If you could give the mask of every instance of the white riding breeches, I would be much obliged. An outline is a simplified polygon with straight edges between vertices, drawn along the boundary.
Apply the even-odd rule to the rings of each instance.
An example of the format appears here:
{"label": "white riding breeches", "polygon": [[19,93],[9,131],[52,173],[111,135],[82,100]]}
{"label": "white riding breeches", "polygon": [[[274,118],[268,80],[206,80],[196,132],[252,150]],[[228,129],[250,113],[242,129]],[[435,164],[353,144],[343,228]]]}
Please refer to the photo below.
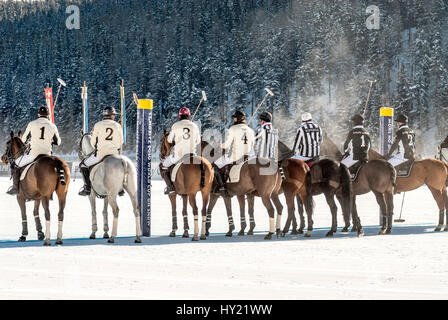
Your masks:
{"label": "white riding breeches", "polygon": [[306,157],[304,157],[300,155],[296,155],[291,158],[294,159],[300,160],[304,162],[306,162],[312,160],[312,158]]}
{"label": "white riding breeches", "polygon": [[395,167],[409,160],[405,158],[404,159],[404,154],[399,154],[401,153],[397,154],[387,161]]}
{"label": "white riding breeches", "polygon": [[167,169],[173,165],[175,165],[180,159],[175,157],[173,154],[171,154],[163,160],[162,161],[162,167],[165,169]]}
{"label": "white riding breeches", "polygon": [[20,168],[24,167],[34,161],[36,157],[26,154],[24,154],[15,160],[15,165]]}
{"label": "white riding breeches", "polygon": [[95,154],[91,154],[91,155],[82,161],[81,167],[88,168],[100,162],[100,159],[95,156]]}
{"label": "white riding breeches", "polygon": [[347,157],[340,162],[345,165],[348,169],[349,168],[356,164],[360,160],[353,160],[353,155],[351,155]]}

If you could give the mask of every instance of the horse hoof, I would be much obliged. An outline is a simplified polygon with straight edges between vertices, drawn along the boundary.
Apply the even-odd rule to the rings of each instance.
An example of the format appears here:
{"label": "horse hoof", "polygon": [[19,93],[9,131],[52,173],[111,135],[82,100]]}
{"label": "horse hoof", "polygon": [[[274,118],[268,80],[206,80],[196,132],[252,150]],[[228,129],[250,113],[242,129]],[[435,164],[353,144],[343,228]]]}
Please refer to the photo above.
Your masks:
{"label": "horse hoof", "polygon": [[226,237],[232,237],[233,235],[233,234],[230,230],[226,235]]}
{"label": "horse hoof", "polygon": [[21,236],[18,241],[19,242],[26,242],[26,237],[25,236]]}
{"label": "horse hoof", "polygon": [[391,235],[392,234],[391,229],[387,229],[385,233],[387,235]]}
{"label": "horse hoof", "polygon": [[442,228],[441,227],[437,227],[434,231],[435,232],[441,232]]}
{"label": "horse hoof", "polygon": [[136,238],[134,242],[134,243],[139,244],[143,243],[141,242],[143,241],[139,238]]}
{"label": "horse hoof", "polygon": [[311,238],[311,231],[307,231],[304,237],[307,238]]}
{"label": "horse hoof", "polygon": [[204,241],[202,240],[207,240],[207,238],[204,234],[204,236],[202,236],[201,235],[200,240]]}
{"label": "horse hoof", "polygon": [[115,242],[113,238],[111,238],[106,242],[113,244]]}
{"label": "horse hoof", "polygon": [[198,236],[193,236],[192,241],[195,242],[199,241],[199,240]]}
{"label": "horse hoof", "polygon": [[103,239],[109,239],[110,238],[107,232],[105,232],[103,236]]}
{"label": "horse hoof", "polygon": [[188,231],[185,231],[182,237],[185,238],[189,238],[189,236]]}
{"label": "horse hoof", "polygon": [[364,231],[362,230],[361,229],[358,233],[358,238],[364,237]]}
{"label": "horse hoof", "polygon": [[44,246],[51,246],[51,242],[48,240],[46,240],[43,245]]}
{"label": "horse hoof", "polygon": [[41,241],[45,239],[45,236],[43,232],[38,232],[38,240]]}
{"label": "horse hoof", "polygon": [[[299,233],[299,231],[297,230],[292,230],[291,233],[291,235],[298,235]],[[287,233],[286,231],[285,233]]]}
{"label": "horse hoof", "polygon": [[96,235],[94,234],[93,234],[88,238],[92,240],[96,239]]}
{"label": "horse hoof", "polygon": [[56,241],[56,245],[62,245],[63,243],[64,242],[60,239],[57,239]]}
{"label": "horse hoof", "polygon": [[383,230],[379,230],[381,231],[377,234],[380,235],[385,235],[385,232],[387,231]]}
{"label": "horse hoof", "polygon": [[238,234],[238,236],[245,236],[245,233],[242,229]]}
{"label": "horse hoof", "polygon": [[247,234],[249,236],[253,236],[254,235],[254,231],[253,230],[249,230]]}
{"label": "horse hoof", "polygon": [[272,237],[274,233],[268,233],[264,238],[264,240],[272,240]]}
{"label": "horse hoof", "polygon": [[169,235],[169,237],[174,238],[176,235],[174,231],[172,231]]}
{"label": "horse hoof", "polygon": [[358,232],[358,229],[354,227],[353,227],[350,232],[353,233]]}
{"label": "horse hoof", "polygon": [[334,232],[331,231],[327,233],[326,236],[327,237],[333,237],[334,236]]}
{"label": "horse hoof", "polygon": [[285,232],[281,232],[280,236],[281,238],[285,238],[287,233]]}
{"label": "horse hoof", "polygon": [[210,234],[207,230],[206,235],[208,238],[210,235]]}
{"label": "horse hoof", "polygon": [[303,229],[299,229],[301,230],[298,230],[296,235],[303,235],[304,234],[304,230]]}
{"label": "horse hoof", "polygon": [[349,229],[348,231],[348,227],[346,227],[342,229],[341,232],[344,233],[348,233]]}
{"label": "horse hoof", "polygon": [[447,227],[442,231],[447,232],[448,232],[448,227]]}

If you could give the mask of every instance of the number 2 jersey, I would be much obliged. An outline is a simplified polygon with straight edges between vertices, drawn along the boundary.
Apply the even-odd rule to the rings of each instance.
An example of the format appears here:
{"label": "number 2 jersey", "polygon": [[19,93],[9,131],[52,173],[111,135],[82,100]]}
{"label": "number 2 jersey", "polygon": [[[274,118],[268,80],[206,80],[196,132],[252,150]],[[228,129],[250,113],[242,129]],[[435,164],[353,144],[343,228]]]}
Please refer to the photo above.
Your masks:
{"label": "number 2 jersey", "polygon": [[123,144],[123,134],[121,125],[117,122],[110,119],[106,119],[95,124],[92,133],[91,142],[95,149],[97,150],[96,155],[97,158],[101,159],[108,155],[117,155],[119,154]]}
{"label": "number 2 jersey", "polygon": [[31,122],[28,125],[25,132],[22,137],[22,140],[25,144],[29,142],[30,146],[29,155],[36,157],[42,154],[47,155],[51,155],[52,151],[52,145],[59,145],[61,142],[57,127],[51,122],[46,118],[39,118]]}
{"label": "number 2 jersey", "polygon": [[406,125],[404,125],[397,131],[394,143],[391,147],[389,154],[390,156],[395,150],[399,154],[404,155],[404,158],[410,160],[415,158],[415,132]]}
{"label": "number 2 jersey", "polygon": [[253,150],[255,141],[255,134],[253,130],[245,122],[240,124],[236,124],[229,128],[227,135],[226,141],[221,146],[223,149],[230,150],[229,158],[233,161],[237,161],[241,159],[246,155],[250,155]]}
{"label": "number 2 jersey", "polygon": [[200,131],[197,125],[190,120],[185,119],[174,123],[168,136],[167,141],[174,144],[173,154],[175,158],[179,159],[188,154],[197,154],[199,148],[201,143],[201,138]]}
{"label": "number 2 jersey", "polygon": [[362,126],[355,126],[349,133],[344,145],[344,151],[349,154],[353,156],[353,160],[368,161],[368,153],[371,147],[371,139],[369,134],[366,129]]}

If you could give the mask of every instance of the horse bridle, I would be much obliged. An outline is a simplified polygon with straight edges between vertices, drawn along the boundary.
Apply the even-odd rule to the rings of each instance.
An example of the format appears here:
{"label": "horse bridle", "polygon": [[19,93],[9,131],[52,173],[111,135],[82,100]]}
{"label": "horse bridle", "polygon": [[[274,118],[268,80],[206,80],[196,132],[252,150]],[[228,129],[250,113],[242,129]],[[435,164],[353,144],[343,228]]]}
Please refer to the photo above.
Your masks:
{"label": "horse bridle", "polygon": [[4,159],[8,162],[6,163],[10,163],[15,160],[16,160],[16,156],[22,152],[25,152],[28,147],[27,145],[23,144],[23,145],[18,151],[13,154],[12,151],[12,143],[14,138],[7,142],[7,149],[5,154],[5,158]]}

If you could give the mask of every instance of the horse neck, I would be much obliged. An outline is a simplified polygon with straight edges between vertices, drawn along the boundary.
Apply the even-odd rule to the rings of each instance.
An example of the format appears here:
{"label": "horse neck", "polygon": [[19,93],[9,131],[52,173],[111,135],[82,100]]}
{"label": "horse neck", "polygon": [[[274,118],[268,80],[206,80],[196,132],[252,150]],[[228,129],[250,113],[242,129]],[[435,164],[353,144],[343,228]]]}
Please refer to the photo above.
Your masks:
{"label": "horse neck", "polygon": [[15,159],[19,158],[21,156],[25,153],[24,146],[25,146],[21,139],[18,137],[14,137],[14,138],[11,143],[11,148],[12,154],[13,154]]}
{"label": "horse neck", "polygon": [[94,148],[91,143],[91,136],[89,135],[84,135],[82,138],[82,150],[85,155],[87,155],[93,152],[94,150]]}
{"label": "horse neck", "polygon": [[384,159],[384,157],[379,153],[373,149],[370,149],[368,155],[369,160],[373,160]]}

